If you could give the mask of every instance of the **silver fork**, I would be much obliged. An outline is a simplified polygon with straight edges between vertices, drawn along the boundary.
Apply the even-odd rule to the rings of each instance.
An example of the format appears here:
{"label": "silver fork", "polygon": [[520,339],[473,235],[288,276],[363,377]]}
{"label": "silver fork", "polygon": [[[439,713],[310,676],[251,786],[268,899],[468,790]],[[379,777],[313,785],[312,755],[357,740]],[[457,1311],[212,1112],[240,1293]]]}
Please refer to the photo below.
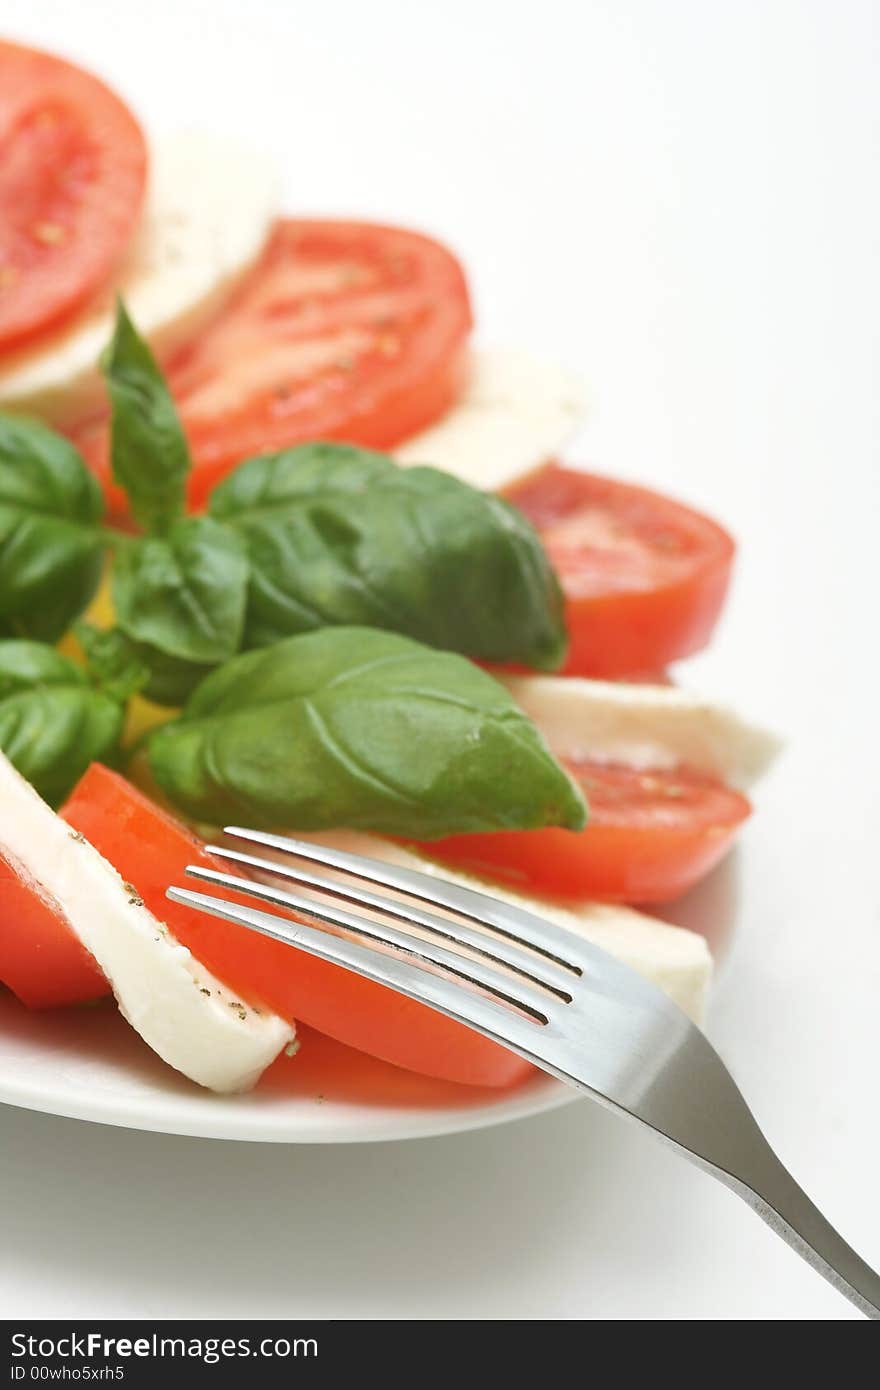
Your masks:
{"label": "silver fork", "polygon": [[[307,888],[308,894],[197,866],[187,867],[187,874],[306,917],[345,933],[343,937],[303,922],[175,886],[166,890],[169,898],[297,947],[409,996],[476,1030],[613,1110],[638,1122],[737,1193],[800,1255],[869,1318],[880,1319],[880,1277],[844,1241],[788,1173],[767,1142],[723,1062],[703,1034],[658,988],[579,936],[522,909],[434,876],[310,842],[229,826],[226,836],[284,855],[283,862],[219,845],[211,852],[247,870]],[[358,886],[314,874],[296,863],[305,861],[403,896],[390,898]],[[315,898],[315,893],[369,910],[370,918]]]}

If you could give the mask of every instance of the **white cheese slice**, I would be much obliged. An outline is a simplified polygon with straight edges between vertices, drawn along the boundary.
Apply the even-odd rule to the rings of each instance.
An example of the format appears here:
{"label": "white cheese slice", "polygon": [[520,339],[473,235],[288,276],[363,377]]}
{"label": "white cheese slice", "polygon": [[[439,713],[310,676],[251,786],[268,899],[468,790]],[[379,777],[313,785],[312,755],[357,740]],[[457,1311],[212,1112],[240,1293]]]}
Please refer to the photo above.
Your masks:
{"label": "white cheese slice", "polygon": [[577,431],[586,413],[585,393],[581,384],[569,373],[523,354],[509,351],[477,351],[473,356],[470,380],[460,401],[434,425],[403,443],[393,452],[401,464],[430,464],[484,490],[494,490],[557,456]]}
{"label": "white cheese slice", "polygon": [[572,677],[542,676],[509,676],[496,672],[522,710],[537,724],[554,754],[564,758],[591,758],[647,769],[682,765],[716,776],[733,787],[746,788],[767,770],[781,748],[781,741],[772,733],[719,704],[679,687],[609,682]]}
{"label": "white cheese slice", "polygon": [[173,1067],[201,1085],[222,1093],[249,1089],[295,1033],[291,1023],[239,1000],[194,958],[132,892],[112,866],[51,809],[0,752],[0,854],[64,915],[71,930],[94,958],[110,984],[122,1014],[154,1051]]}
{"label": "white cheese slice", "polygon": [[112,334],[115,295],[121,294],[136,325],[157,350],[166,351],[194,331],[259,255],[277,211],[279,182],[273,166],[260,154],[202,134],[184,134],[159,144],[154,155],[143,222],[112,286],[70,323],[36,346],[5,358],[0,369],[0,408],[24,411],[51,420],[71,420],[92,408],[103,396],[96,360]]}
{"label": "white cheese slice", "polygon": [[[577,933],[656,984],[697,1023],[704,1021],[712,970],[711,956],[705,938],[692,931],[673,926],[631,908],[605,904],[587,903],[564,907],[543,898],[512,892],[506,887],[457,872],[377,836],[353,831],[337,831],[314,834],[293,833],[297,837],[424,872],[442,879],[481,890]],[[284,858],[260,846],[260,856]]]}

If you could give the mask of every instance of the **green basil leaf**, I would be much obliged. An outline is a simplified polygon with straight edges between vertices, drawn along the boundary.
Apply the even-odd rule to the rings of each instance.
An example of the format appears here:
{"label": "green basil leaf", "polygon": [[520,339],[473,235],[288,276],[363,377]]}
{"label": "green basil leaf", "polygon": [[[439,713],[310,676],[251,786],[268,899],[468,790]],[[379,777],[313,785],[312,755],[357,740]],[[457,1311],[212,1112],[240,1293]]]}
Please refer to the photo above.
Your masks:
{"label": "green basil leaf", "polygon": [[175,406],[163,376],[147,343],[139,336],[120,299],[117,304],[115,331],[101,364],[111,402],[111,459],[114,478],[126,491],[136,520],[150,533],[162,533],[183,511],[190,460],[188,447]]}
{"label": "green basil leaf", "polygon": [[101,629],[91,623],[81,622],[74,627],[74,633],[85,655],[88,675],[94,685],[119,703],[124,704],[130,697],[144,688],[150,679],[150,668],[139,655],[135,644],[118,628]]}
{"label": "green basil leaf", "polygon": [[175,521],[164,538],[153,537],[137,540],[118,549],[112,576],[112,592],[117,625],[137,646],[138,654],[157,675],[147,688],[151,697],[178,703],[211,668],[235,654],[241,645],[247,596],[248,566],[243,544],[235,533],[208,517],[188,517]]}
{"label": "green basil leaf", "polygon": [[56,641],[89,603],[100,581],[104,543],[99,523],[104,509],[101,489],[72,444],[36,421],[0,414],[0,634]]}
{"label": "green basil leaf", "polygon": [[60,803],[93,760],[113,760],[122,728],[124,712],[119,702],[91,686],[84,671],[52,648],[24,640],[0,641],[0,748],[22,774],[52,806]]}
{"label": "green basil leaf", "polygon": [[152,773],[172,801],[197,820],[307,829],[350,827],[427,839],[456,832],[560,825],[581,828],[586,811],[579,791],[551,755],[539,733],[496,680],[460,656],[429,648],[396,634],[361,628],[328,628],[237,657],[210,675],[195,691],[181,717],[157,730],[148,743]]}
{"label": "green basil leaf", "polygon": [[431,645],[491,662],[518,662],[539,669],[553,669],[563,661],[567,644],[560,587],[536,532],[526,518],[508,503],[430,467],[400,468],[388,457],[343,445],[316,443],[245,462],[215,489],[210,502],[211,515],[236,529],[246,542],[251,570],[244,646],[268,645],[290,635],[330,625],[372,626],[401,632]]}

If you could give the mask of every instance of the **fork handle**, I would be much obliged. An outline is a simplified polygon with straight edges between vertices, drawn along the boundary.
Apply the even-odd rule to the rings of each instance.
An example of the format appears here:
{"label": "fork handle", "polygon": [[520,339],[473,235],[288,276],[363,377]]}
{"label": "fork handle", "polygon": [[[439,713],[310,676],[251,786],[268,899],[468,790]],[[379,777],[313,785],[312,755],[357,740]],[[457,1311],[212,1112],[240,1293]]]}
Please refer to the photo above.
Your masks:
{"label": "fork handle", "polygon": [[764,1140],[766,1146],[758,1172],[748,1182],[712,1167],[717,1177],[740,1195],[782,1239],[869,1319],[880,1320],[880,1276],[842,1238],[801,1188]]}

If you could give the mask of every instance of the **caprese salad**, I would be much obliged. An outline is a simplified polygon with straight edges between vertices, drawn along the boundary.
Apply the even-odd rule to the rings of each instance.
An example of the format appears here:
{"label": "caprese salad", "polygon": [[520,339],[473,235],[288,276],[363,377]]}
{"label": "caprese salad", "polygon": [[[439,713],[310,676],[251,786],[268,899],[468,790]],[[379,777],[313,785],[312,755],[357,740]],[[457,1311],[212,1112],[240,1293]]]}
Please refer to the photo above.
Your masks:
{"label": "caprese salad", "polygon": [[675,501],[556,461],[583,412],[583,392],[566,374],[517,354],[473,350],[467,280],[454,254],[423,234],[367,224],[279,216],[273,172],[258,154],[192,138],[149,149],[136,117],[99,79],[55,56],[0,42],[0,981],[31,1009],[71,1006],[113,994],[126,1020],[171,1067],[217,1092],[248,1089],[282,1050],[294,1051],[297,1022],[399,1066],[463,1083],[511,1087],[531,1071],[523,1060],[428,1008],[339,968],[166,899],[188,863],[213,862],[205,841],[227,822],[286,830],[489,887],[583,934],[651,978],[700,1021],[712,966],[705,939],[642,910],[678,897],[719,863],[751,809],[745,793],[776,753],[770,734],[667,680],[664,669],[707,643],[726,594],[735,546],[721,526]]}

